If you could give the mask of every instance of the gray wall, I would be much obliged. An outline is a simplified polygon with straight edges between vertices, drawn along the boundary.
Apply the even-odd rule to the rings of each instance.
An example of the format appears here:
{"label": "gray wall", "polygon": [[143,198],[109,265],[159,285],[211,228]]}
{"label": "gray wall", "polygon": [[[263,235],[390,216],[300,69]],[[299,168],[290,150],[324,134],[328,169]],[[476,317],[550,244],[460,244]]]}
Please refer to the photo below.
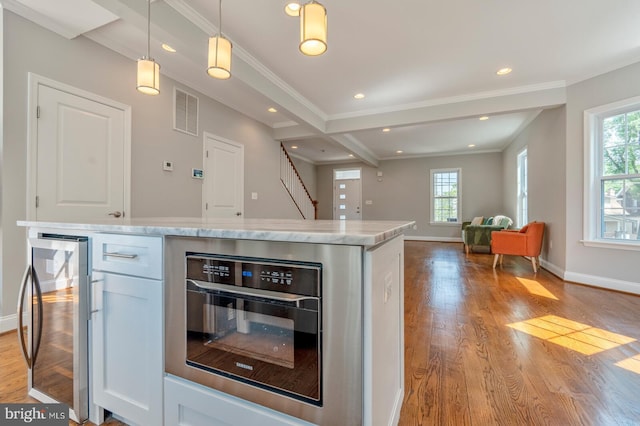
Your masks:
{"label": "gray wall", "polygon": [[569,86],[567,91],[566,162],[566,221],[567,225],[566,234],[566,279],[603,285],[616,285],[624,283],[640,292],[638,273],[638,260],[640,256],[639,251],[632,251],[586,247],[580,242],[583,237],[584,140],[583,129],[584,110],[640,95],[640,62]]}
{"label": "gray wall", "polygon": [[[504,213],[502,189],[502,153],[487,153],[483,154],[429,157],[411,159],[385,160],[380,162],[377,169],[361,163],[317,166],[317,182],[320,218],[325,219],[332,218],[333,170],[339,168],[362,167],[362,211],[364,220],[416,220],[417,229],[406,234],[410,236],[447,240],[460,238],[460,224],[452,225],[430,225],[430,170],[441,168],[461,168],[462,212],[463,220],[470,220],[475,216],[491,216]],[[383,172],[382,181],[378,181],[377,171]],[[365,200],[372,200],[372,205],[365,204]]]}
{"label": "gray wall", "polygon": [[[161,77],[161,95],[154,97],[139,94],[135,89],[135,62],[82,37],[68,41],[6,10],[4,14],[4,101],[1,181],[2,199],[0,230],[2,237],[0,244],[1,293],[0,318],[15,313],[18,284],[26,261],[25,230],[16,226],[16,221],[26,219],[27,72],[31,72],[132,106],[132,207],[131,216],[201,216],[201,200],[202,182],[190,177],[191,167],[202,167],[203,130],[245,145],[245,217],[298,218],[298,213],[279,182],[279,144],[272,139],[269,128],[199,93],[186,89],[200,98],[200,136],[194,137],[172,130],[173,88],[177,83],[165,76]],[[170,173],[162,170],[162,160],[174,161],[174,171]],[[259,200],[251,200],[251,192],[258,192]]]}
{"label": "gray wall", "polygon": [[545,222],[545,238],[541,257],[548,262],[545,266],[553,269],[556,274],[565,268],[565,241],[564,236],[566,231],[565,204],[565,146],[566,111],[563,107],[542,111],[503,152],[504,188],[505,211],[515,220],[517,204],[517,155],[526,145],[528,160],[528,220]]}

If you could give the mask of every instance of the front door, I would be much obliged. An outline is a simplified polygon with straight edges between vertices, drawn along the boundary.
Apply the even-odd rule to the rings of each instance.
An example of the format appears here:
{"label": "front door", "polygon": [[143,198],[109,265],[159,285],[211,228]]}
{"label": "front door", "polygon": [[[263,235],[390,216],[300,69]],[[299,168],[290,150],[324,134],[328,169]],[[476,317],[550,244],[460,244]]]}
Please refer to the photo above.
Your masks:
{"label": "front door", "polygon": [[334,170],[334,220],[362,220],[361,205],[361,190],[360,169],[352,170]]}
{"label": "front door", "polygon": [[203,216],[209,218],[232,217],[239,217],[243,215],[244,193],[244,149],[243,145],[204,133],[204,174],[203,197]]}
{"label": "front door", "polygon": [[35,207],[35,219],[44,221],[95,219],[115,217],[124,217],[128,208],[129,162],[129,132],[128,107],[120,105],[75,89],[39,81],[34,83],[37,93],[37,103],[35,153],[31,152],[32,181],[35,181]]}

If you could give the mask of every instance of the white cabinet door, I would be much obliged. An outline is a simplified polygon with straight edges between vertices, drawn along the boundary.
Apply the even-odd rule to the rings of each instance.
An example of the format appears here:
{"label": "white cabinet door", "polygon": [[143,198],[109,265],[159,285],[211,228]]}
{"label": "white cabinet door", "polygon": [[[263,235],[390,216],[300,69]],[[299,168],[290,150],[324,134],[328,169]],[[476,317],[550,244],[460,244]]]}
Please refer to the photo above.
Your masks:
{"label": "white cabinet door", "polygon": [[93,349],[92,353],[93,377],[93,402],[135,424],[144,425],[162,425],[163,421],[162,399],[163,375],[162,281],[94,271],[92,279],[93,283],[92,323]]}

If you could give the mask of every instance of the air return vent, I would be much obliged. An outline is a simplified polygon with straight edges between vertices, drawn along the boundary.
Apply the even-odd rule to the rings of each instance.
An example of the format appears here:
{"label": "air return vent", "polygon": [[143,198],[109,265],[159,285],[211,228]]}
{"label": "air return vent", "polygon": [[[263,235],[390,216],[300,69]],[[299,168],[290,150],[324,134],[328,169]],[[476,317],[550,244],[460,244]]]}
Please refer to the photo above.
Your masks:
{"label": "air return vent", "polygon": [[174,87],[174,129],[191,135],[198,136],[198,108],[199,102],[198,98],[188,93]]}

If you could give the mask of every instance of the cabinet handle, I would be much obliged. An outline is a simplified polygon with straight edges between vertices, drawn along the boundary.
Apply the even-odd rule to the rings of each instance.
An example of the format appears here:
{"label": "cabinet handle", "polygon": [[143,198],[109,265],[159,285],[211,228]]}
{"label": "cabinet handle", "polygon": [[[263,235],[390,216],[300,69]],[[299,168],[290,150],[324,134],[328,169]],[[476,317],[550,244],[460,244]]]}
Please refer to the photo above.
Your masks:
{"label": "cabinet handle", "polygon": [[134,259],[138,257],[138,255],[136,254],[125,254],[114,252],[105,252],[102,254],[106,257],[112,257],[130,259]]}
{"label": "cabinet handle", "polygon": [[28,280],[31,276],[31,265],[27,265],[26,269],[23,276],[19,292],[18,307],[17,306],[18,326],[18,336],[21,346],[20,346],[23,357],[27,364],[28,368],[31,368],[32,366],[31,358],[26,346],[24,336],[24,327],[22,318],[24,313],[24,298]]}

